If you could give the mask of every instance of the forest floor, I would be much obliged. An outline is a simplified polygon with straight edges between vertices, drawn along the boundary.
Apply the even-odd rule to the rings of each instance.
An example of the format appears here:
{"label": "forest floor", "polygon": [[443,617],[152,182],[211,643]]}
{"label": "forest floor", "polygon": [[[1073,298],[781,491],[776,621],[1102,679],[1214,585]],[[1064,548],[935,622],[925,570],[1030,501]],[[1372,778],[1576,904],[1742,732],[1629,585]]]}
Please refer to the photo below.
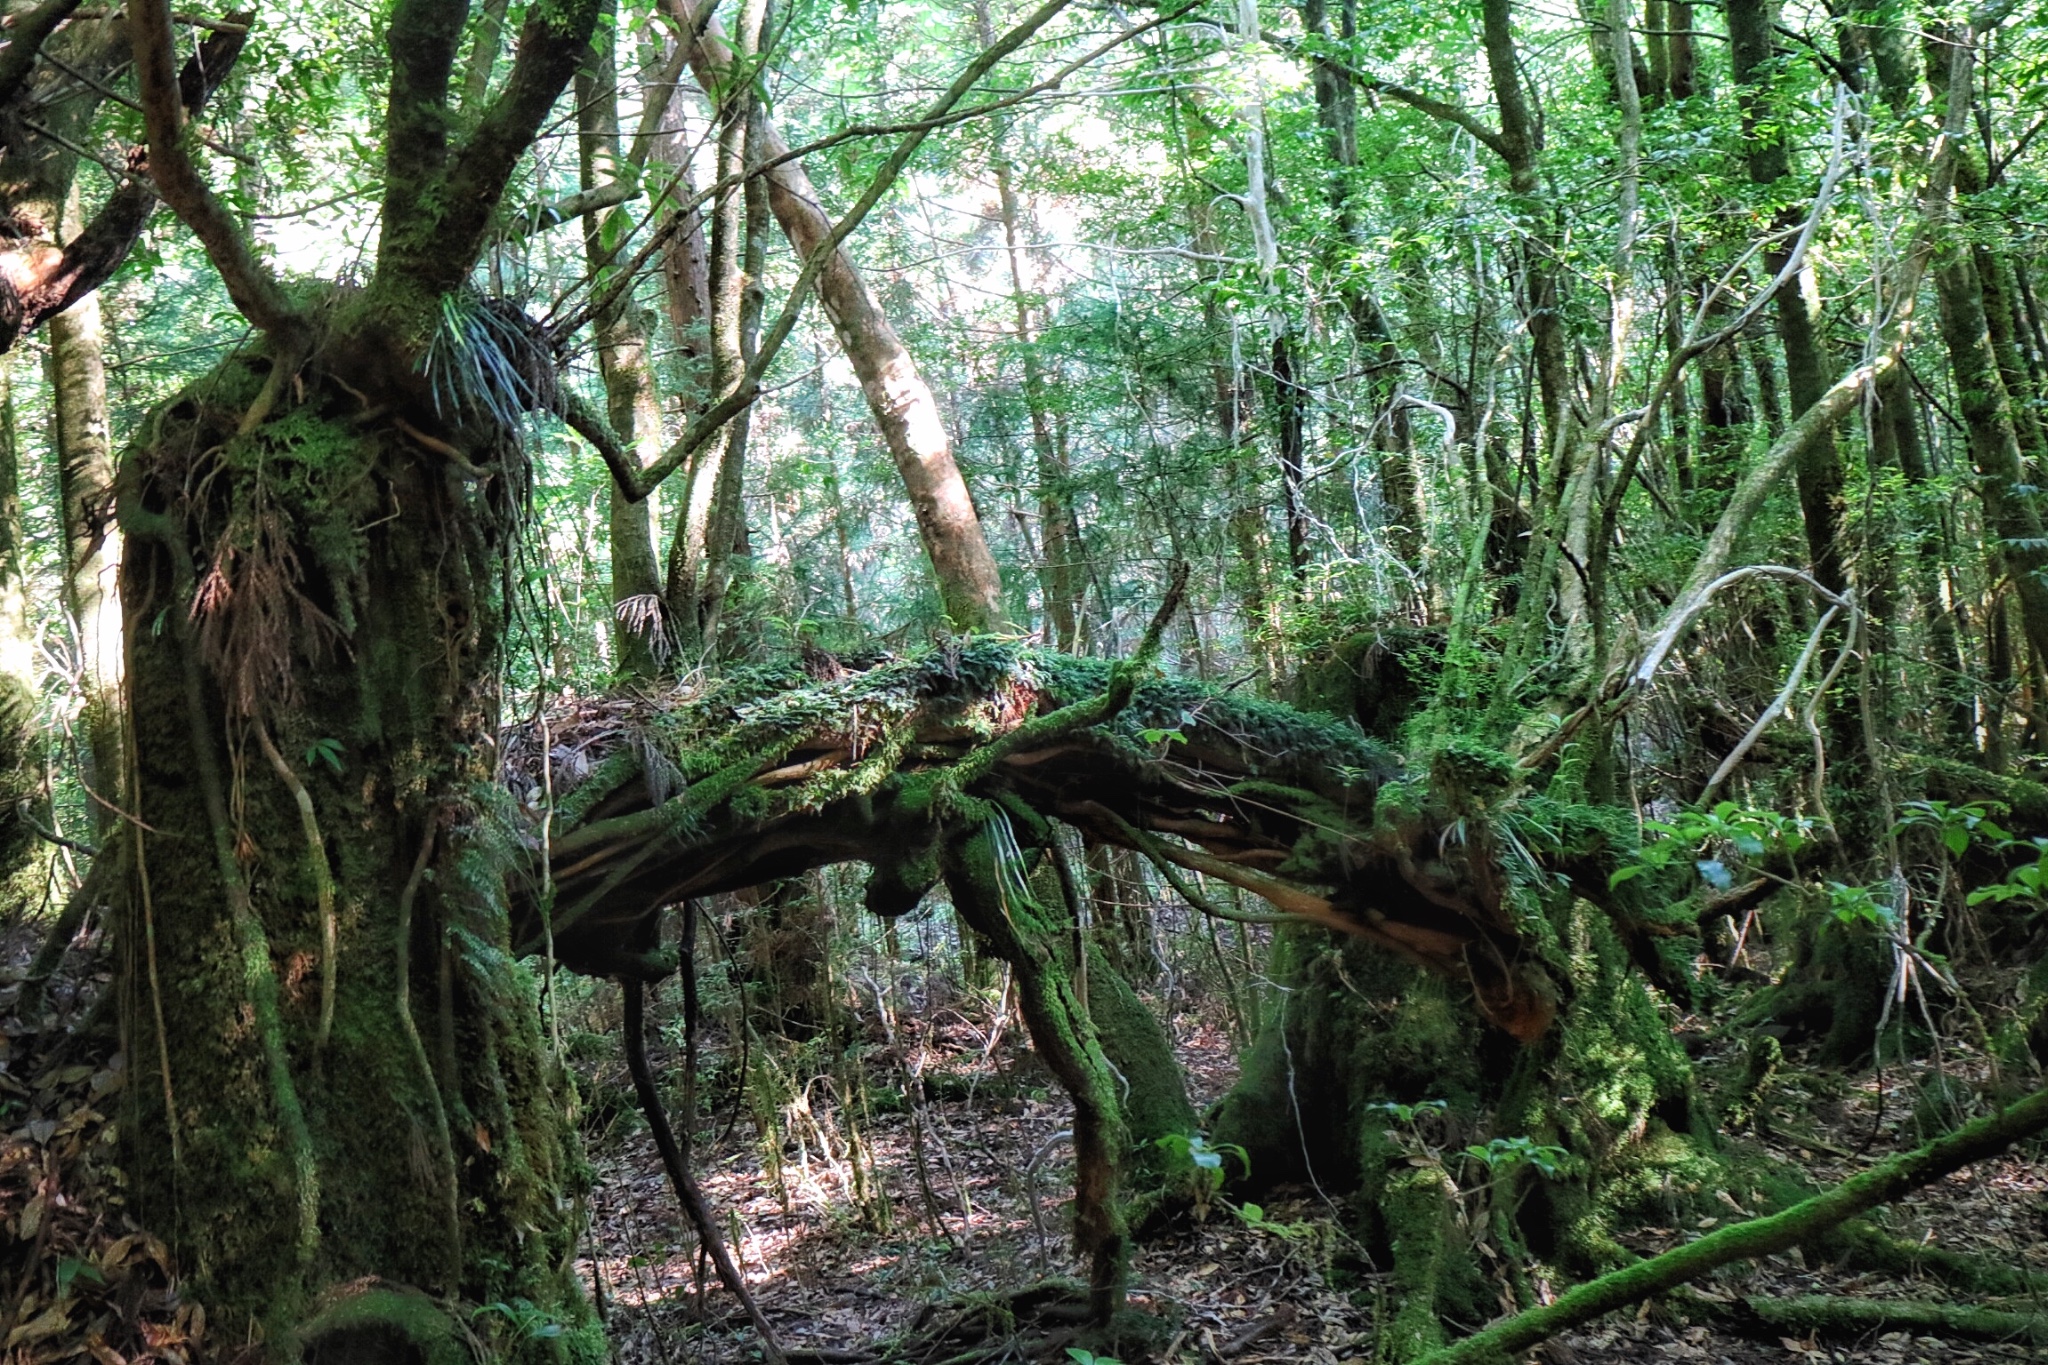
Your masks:
{"label": "forest floor", "polygon": [[[988,1303],[1078,1269],[1065,1246],[1071,1166],[1064,1137],[1071,1111],[1011,1025],[991,1043],[992,1005],[946,992],[926,999],[909,980],[886,1027],[865,990],[861,1033],[844,1052],[866,1070],[867,1114],[850,1119],[837,1098],[851,1078],[816,1080],[769,1120],[782,1134],[772,1153],[749,1118],[703,1125],[697,1167],[761,1305],[795,1359],[852,1365],[859,1361],[1069,1360],[1070,1328],[940,1332],[949,1314],[986,1323]],[[1134,1260],[1133,1302],[1165,1323],[1156,1343],[1117,1349],[1120,1360],[1178,1365],[1364,1365],[1373,1360],[1374,1305],[1384,1281],[1344,1231],[1343,1199],[1296,1187],[1269,1195],[1256,1225],[1221,1205],[1140,1245]],[[635,1118],[614,1116],[592,1136],[598,1180],[586,1277],[601,1282],[624,1365],[758,1360],[757,1344],[727,1295],[697,1268],[650,1140]],[[1936,1365],[2041,1360],[2040,1348],[1894,1332],[1858,1338],[1737,1336],[1648,1307],[1553,1341],[1536,1354],[1551,1365],[1632,1365],[1636,1363]],[[1919,1145],[1913,1096],[1924,1093],[1928,1063],[1888,1068],[1883,1077],[1840,1077],[1802,1067],[1795,1048],[1770,1099],[1768,1153],[1828,1184],[1899,1148]],[[1904,1238],[2048,1271],[2048,1167],[2011,1155],[1962,1172],[1894,1207],[1889,1227]],[[1796,1253],[1727,1272],[1700,1289],[1707,1300],[1827,1294],[1964,1302],[1936,1283],[1809,1265]],[[1171,1020],[1198,1111],[1226,1091],[1237,1071],[1224,1009],[1214,999],[1185,1005]],[[1643,1227],[1626,1240],[1649,1255],[1697,1234],[1697,1228]],[[600,1095],[624,1085],[623,1065],[607,1060],[588,1072]],[[913,1070],[933,1098],[917,1106],[877,1104],[901,1095]],[[1969,1079],[1973,1060],[1950,1048],[1947,1074]]]}
{"label": "forest floor", "polygon": [[[707,1026],[705,1090],[716,1116],[699,1126],[698,1168],[758,1298],[796,1360],[826,1365],[897,1362],[1044,1360],[1070,1365],[1071,1326],[988,1332],[991,1304],[1076,1269],[1066,1249],[1069,1110],[1012,1023],[991,1034],[994,994],[970,995],[907,971],[881,992],[874,963],[853,992],[855,1029],[833,1046],[751,1042],[746,1063],[754,1105],[732,1118],[738,1056]],[[0,1362],[199,1365],[216,1354],[196,1305],[182,1297],[168,1251],[122,1213],[113,1122],[122,1060],[77,1034],[28,1031],[8,1015],[14,988],[0,983],[0,1294]],[[1132,1298],[1163,1324],[1157,1342],[1119,1357],[1168,1365],[1363,1365],[1373,1359],[1373,1309],[1382,1281],[1343,1230],[1343,1202],[1302,1187],[1270,1196],[1256,1226],[1221,1206],[1138,1247]],[[700,1292],[696,1260],[616,1057],[616,990],[579,989],[582,1033],[568,1035],[584,1093],[594,1174],[590,1250],[578,1268],[601,1292],[621,1365],[722,1365],[759,1359],[755,1339],[716,1282]],[[2041,1360],[2039,1349],[1893,1332],[1865,1339],[1747,1337],[1690,1324],[1659,1307],[1604,1321],[1543,1348],[1549,1365],[1655,1362],[1941,1365]],[[1826,1183],[1919,1140],[1914,1097],[1927,1092],[1927,1062],[1847,1078],[1802,1065],[1795,1051],[1770,1099],[1770,1154]],[[1901,1237],[2048,1272],[2048,1166],[2012,1155],[1980,1164],[1896,1206],[1889,1226]],[[1702,1285],[1706,1299],[1827,1293],[1942,1301],[1955,1297],[1932,1282],[1849,1273],[1788,1255]],[[1236,1076],[1227,1010],[1214,998],[1182,1003],[1171,1019],[1198,1108],[1220,1096]],[[94,968],[57,1002],[76,1021],[108,978]],[[1630,1240],[1648,1254],[1697,1230],[1645,1227]],[[1973,1058],[1952,1045],[1948,1074],[1973,1080]]]}

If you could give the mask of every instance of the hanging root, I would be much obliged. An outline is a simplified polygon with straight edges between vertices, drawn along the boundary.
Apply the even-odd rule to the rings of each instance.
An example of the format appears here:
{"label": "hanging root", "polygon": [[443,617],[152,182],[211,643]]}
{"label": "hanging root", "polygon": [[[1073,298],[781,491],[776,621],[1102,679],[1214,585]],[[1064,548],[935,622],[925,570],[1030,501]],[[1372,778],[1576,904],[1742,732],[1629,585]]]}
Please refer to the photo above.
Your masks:
{"label": "hanging root", "polygon": [[710,1255],[722,1284],[738,1300],[760,1338],[764,1355],[771,1365],[782,1365],[786,1358],[775,1333],[738,1270],[669,1123],[644,1049],[644,982],[631,976],[621,980],[624,997],[624,1025],[626,1058],[640,1105],[647,1119],[672,1186],[703,1247]]}
{"label": "hanging root", "polygon": [[448,1292],[458,1292],[462,1280],[463,1244],[460,1210],[460,1182],[446,1103],[410,1006],[411,949],[413,906],[435,844],[440,819],[431,817],[417,856],[398,903],[395,951],[397,1015],[405,1032],[429,1102],[445,1196],[445,1232],[448,1243]]}
{"label": "hanging root", "polygon": [[337,980],[338,934],[334,903],[334,884],[312,798],[273,743],[265,725],[259,719],[254,730],[263,754],[294,797],[308,849],[308,861],[314,876],[322,936],[321,997],[315,1047],[316,1066],[326,1047],[331,1033]]}

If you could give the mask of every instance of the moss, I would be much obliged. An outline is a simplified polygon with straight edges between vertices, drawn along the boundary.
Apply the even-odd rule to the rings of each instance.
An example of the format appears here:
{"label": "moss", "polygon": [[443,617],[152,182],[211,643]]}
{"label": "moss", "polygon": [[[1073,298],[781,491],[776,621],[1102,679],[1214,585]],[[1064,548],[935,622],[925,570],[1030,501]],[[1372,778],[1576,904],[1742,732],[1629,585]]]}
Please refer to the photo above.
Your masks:
{"label": "moss", "polygon": [[1484,1317],[1491,1309],[1477,1255],[1463,1239],[1434,1240],[1444,1196],[1426,1194],[1454,1177],[1428,1155],[1500,1138],[1524,1138],[1565,1152],[1551,1175],[1524,1164],[1501,1168],[1489,1197],[1494,1248],[1507,1260],[1534,1255],[1573,1275],[1608,1268],[1627,1256],[1615,1233],[1631,1217],[1666,1219],[1703,1208],[1728,1175],[1710,1127],[1694,1102],[1690,1066],[1671,1033],[1666,1007],[1635,971],[1624,943],[1595,906],[1533,881],[1514,890],[1531,949],[1545,953],[1562,985],[1560,1017],[1539,1041],[1524,1047],[1481,1024],[1467,993],[1359,943],[1335,944],[1313,929],[1284,929],[1276,939],[1275,977],[1288,988],[1281,1010],[1256,1041],[1238,1083],[1214,1116],[1215,1141],[1243,1145],[1251,1155],[1247,1187],[1312,1178],[1324,1191],[1357,1190],[1361,1241],[1402,1280],[1390,1349],[1411,1354],[1428,1346],[1435,1321]]}
{"label": "moss", "polygon": [[1398,1300],[1375,1345],[1375,1358],[1393,1365],[1413,1359],[1442,1344],[1441,1305],[1444,1278],[1461,1259],[1451,1248],[1455,1188],[1445,1170],[1434,1162],[1401,1165],[1383,1185],[1377,1205],[1386,1224],[1394,1287]]}
{"label": "moss", "polygon": [[413,1352],[421,1365],[473,1365],[461,1330],[441,1304],[422,1292],[386,1287],[352,1287],[322,1304],[295,1334],[309,1365],[337,1365],[341,1362],[361,1360],[403,1360]]}
{"label": "moss", "polygon": [[[321,384],[317,365],[253,434],[237,431],[264,378],[260,356],[239,356],[162,408],[121,460],[119,509],[130,536],[122,569],[138,804],[149,824],[120,893],[115,927],[125,958],[147,966],[124,1000],[124,1026],[149,1082],[124,1088],[124,1162],[139,1215],[165,1234],[222,1334],[287,1341],[327,1287],[368,1278],[486,1302],[528,1299],[570,1332],[586,1313],[562,1268],[575,1245],[585,1173],[541,1037],[533,982],[511,957],[505,881],[527,858],[509,798],[492,783],[497,679],[506,616],[499,570],[515,521],[516,450],[479,450],[505,477],[471,485],[377,422],[357,395]],[[291,791],[260,763],[238,764],[225,739],[262,723],[316,805],[337,887],[334,1026],[321,1046],[322,918]],[[201,671],[194,705],[178,624],[196,618]],[[317,1193],[319,1239],[310,1245],[300,1223]],[[231,806],[208,769],[238,774]],[[422,1039],[417,1049],[394,1020],[408,1016]],[[293,1132],[293,1095],[303,1116],[304,1141]],[[336,763],[299,759],[319,745]]]}
{"label": "moss", "polygon": [[1173,1044],[1154,1011],[1142,1001],[1096,946],[1090,943],[1087,1008],[1105,1057],[1116,1069],[1122,1105],[1134,1149],[1141,1162],[1149,1161],[1159,1137],[1195,1132],[1196,1120]]}
{"label": "moss", "polygon": [[1128,1226],[1118,1187],[1130,1159],[1130,1136],[1112,1066],[1077,991],[1073,974],[1059,947],[1072,934],[1028,889],[1005,846],[999,814],[947,846],[944,863],[948,887],[962,916],[1013,969],[1021,1008],[1035,1049],[1075,1103],[1074,1142],[1076,1157],[1075,1242],[1090,1262],[1091,1310],[1104,1323],[1122,1306],[1129,1267]]}
{"label": "moss", "polygon": [[[1809,898],[1774,935],[1788,963],[1775,983],[1754,995],[1738,1014],[1737,1023],[1750,1029],[1772,1022],[1786,1029],[1790,1039],[1821,1038],[1818,1059],[1825,1065],[1852,1066],[1871,1056],[1879,1041],[1877,1025],[1884,1012],[1884,991],[1892,970],[1889,948],[1865,926],[1840,923],[1815,896]],[[1903,1012],[1893,1016],[1899,1027],[1906,1023]]]}

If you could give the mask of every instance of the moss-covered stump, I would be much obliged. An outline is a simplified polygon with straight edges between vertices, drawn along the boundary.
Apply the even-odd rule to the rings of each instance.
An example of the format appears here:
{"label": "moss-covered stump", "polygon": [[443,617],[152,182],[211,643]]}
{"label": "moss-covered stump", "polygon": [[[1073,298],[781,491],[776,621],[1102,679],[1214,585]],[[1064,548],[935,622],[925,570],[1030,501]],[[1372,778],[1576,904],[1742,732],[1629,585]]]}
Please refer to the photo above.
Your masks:
{"label": "moss-covered stump", "polygon": [[1540,944],[1561,996],[1555,1023],[1535,1041],[1523,1043],[1484,1022],[1466,989],[1359,945],[1304,928],[1283,933],[1275,976],[1286,988],[1283,1003],[1247,1057],[1241,1079],[1214,1116],[1213,1142],[1241,1146],[1247,1154],[1246,1187],[1309,1181],[1327,1193],[1351,1192],[1362,1239],[1376,1264],[1394,1273],[1384,1346],[1389,1360],[1408,1359],[1438,1344],[1440,1322],[1480,1322],[1494,1312],[1503,1289],[1526,1301],[1533,1262],[1566,1279],[1603,1271],[1627,1258],[1615,1234],[1632,1215],[1664,1221],[1702,1203],[1724,1174],[1713,1136],[1696,1114],[1691,1072],[1662,1005],[1600,910],[1562,893],[1545,908]]}
{"label": "moss-covered stump", "polygon": [[[1879,1042],[1879,1023],[1885,1014],[1885,997],[1894,966],[1890,947],[1866,925],[1842,923],[1821,903],[1797,907],[1771,937],[1784,965],[1775,982],[1758,992],[1743,1008],[1738,1022],[1745,1027],[1773,1026],[1790,1041],[1820,1040],[1815,1060],[1830,1066],[1854,1066],[1871,1057]],[[1904,1012],[1896,1012],[1889,1023],[1902,1027],[1911,1022]]]}
{"label": "moss-covered stump", "polygon": [[[237,356],[154,414],[122,459],[118,491],[135,770],[117,916],[125,1051],[136,1061],[124,1094],[125,1165],[139,1214],[170,1243],[223,1340],[264,1340],[285,1356],[334,1286],[372,1279],[461,1305],[531,1304],[517,1331],[470,1323],[511,1358],[602,1359],[602,1340],[569,1272],[586,1174],[539,1031],[535,981],[510,953],[507,880],[524,859],[509,801],[493,782],[505,564],[524,509],[524,457],[504,428],[478,417],[446,420],[403,393],[376,404],[326,366],[350,347],[338,339],[284,383],[260,352]],[[383,1313],[422,1358],[436,1354],[406,1323]]]}

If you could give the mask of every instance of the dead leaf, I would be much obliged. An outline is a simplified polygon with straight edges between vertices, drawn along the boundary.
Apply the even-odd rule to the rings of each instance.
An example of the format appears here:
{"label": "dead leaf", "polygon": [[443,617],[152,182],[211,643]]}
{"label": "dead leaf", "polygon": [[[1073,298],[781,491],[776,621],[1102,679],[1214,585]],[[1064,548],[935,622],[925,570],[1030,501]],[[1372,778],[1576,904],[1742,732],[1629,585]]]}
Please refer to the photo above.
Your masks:
{"label": "dead leaf", "polygon": [[49,1338],[63,1331],[68,1324],[68,1307],[62,1303],[53,1305],[35,1318],[15,1328],[9,1335],[5,1344],[8,1349],[24,1343],[31,1343]]}

